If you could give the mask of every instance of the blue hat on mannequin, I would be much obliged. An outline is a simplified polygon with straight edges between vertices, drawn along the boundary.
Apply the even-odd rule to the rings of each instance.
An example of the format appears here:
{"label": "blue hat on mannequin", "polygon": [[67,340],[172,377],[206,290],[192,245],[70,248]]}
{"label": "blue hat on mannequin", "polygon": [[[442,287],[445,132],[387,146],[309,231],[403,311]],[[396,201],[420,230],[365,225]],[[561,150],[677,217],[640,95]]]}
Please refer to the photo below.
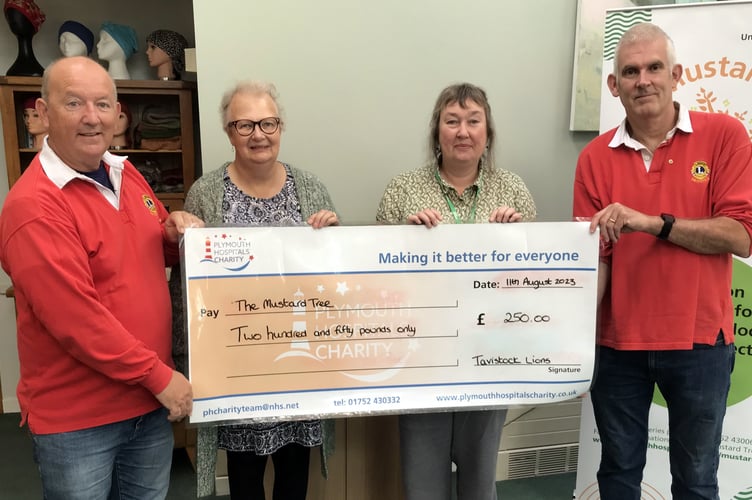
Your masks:
{"label": "blue hat on mannequin", "polygon": [[71,20],[67,20],[60,26],[58,34],[58,40],[64,32],[69,32],[75,35],[84,42],[87,50],[87,54],[91,54],[94,46],[94,33],[85,26],[79,22]]}
{"label": "blue hat on mannequin", "polygon": [[136,53],[138,49],[138,44],[135,30],[129,26],[117,24],[109,22],[104,22],[100,29],[106,32],[119,44],[127,58]]}

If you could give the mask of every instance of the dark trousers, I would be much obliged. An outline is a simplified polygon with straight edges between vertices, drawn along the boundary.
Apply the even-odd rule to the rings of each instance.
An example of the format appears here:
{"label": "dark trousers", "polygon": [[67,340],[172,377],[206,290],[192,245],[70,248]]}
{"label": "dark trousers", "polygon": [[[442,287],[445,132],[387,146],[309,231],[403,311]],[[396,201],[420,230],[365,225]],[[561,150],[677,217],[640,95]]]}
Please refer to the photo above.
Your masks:
{"label": "dark trousers", "polygon": [[641,496],[641,484],[648,443],[649,412],[656,384],[667,403],[669,426],[669,459],[672,478],[672,497],[678,500],[715,500],[719,498],[717,475],[722,429],[735,353],[734,345],[723,345],[722,337],[715,346],[697,345],[691,350],[651,351],[622,351],[599,346],[595,381],[591,392],[595,418],[601,440],[602,449],[600,466],[597,475],[600,497],[605,500],[639,500]]}
{"label": "dark trousers", "polygon": [[[293,442],[282,447],[271,455],[274,468],[273,500],[305,500],[307,492],[308,474],[311,449]],[[268,455],[257,455],[252,452],[237,452],[227,451],[228,473],[231,500],[265,500],[264,477]]]}

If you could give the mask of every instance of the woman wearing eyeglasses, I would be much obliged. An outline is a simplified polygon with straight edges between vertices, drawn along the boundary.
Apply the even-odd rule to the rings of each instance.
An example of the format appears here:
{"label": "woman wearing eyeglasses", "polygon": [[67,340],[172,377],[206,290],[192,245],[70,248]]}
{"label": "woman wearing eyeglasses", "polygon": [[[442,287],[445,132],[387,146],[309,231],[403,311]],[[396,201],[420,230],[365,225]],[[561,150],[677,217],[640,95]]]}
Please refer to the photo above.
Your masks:
{"label": "woman wearing eyeglasses", "polygon": [[[219,106],[223,127],[235,152],[234,159],[195,181],[186,198],[185,210],[202,218],[207,227],[225,225],[255,225],[274,226],[307,224],[315,228],[339,224],[339,220],[327,189],[314,175],[278,160],[281,136],[284,127],[275,87],[271,84],[251,81],[239,84],[224,95]],[[230,494],[233,500],[265,500],[263,474],[270,455],[273,462],[275,474],[273,500],[305,500],[307,489],[310,449],[322,445],[322,461],[326,458],[333,442],[332,423],[328,421],[309,420],[200,428],[198,435],[198,464],[199,496],[212,495],[217,445],[227,451]],[[181,330],[175,336],[174,356],[178,365],[184,364],[185,349]],[[179,292],[173,306],[178,316],[173,318],[176,328],[182,328],[182,303]]]}

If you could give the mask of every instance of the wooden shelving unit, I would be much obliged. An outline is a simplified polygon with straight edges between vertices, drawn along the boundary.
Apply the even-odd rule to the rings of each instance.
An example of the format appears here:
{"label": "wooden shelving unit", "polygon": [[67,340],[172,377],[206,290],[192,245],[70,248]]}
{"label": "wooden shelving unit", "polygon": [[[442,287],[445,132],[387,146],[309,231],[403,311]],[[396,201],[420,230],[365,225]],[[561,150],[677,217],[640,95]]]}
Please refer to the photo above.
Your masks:
{"label": "wooden shelving unit", "polygon": [[[118,100],[130,109],[132,117],[129,131],[132,136],[146,109],[158,109],[178,114],[180,126],[180,148],[151,150],[140,148],[138,140],[131,138],[132,148],[111,151],[116,154],[127,155],[129,159],[146,177],[158,197],[169,210],[177,210],[182,208],[186,194],[199,170],[195,164],[200,156],[197,139],[196,100],[196,86],[194,82],[150,80],[117,80]],[[0,76],[0,113],[2,117],[6,164],[9,186],[16,182],[38,151],[28,147],[28,136],[23,119],[23,103],[27,98],[40,96],[41,77],[26,77]]]}

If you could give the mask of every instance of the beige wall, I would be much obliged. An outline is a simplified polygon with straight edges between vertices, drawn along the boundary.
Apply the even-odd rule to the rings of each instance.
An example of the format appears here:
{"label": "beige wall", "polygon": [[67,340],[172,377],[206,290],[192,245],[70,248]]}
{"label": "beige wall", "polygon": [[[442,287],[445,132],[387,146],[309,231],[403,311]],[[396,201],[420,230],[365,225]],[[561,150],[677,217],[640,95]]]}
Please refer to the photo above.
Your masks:
{"label": "beige wall", "polygon": [[445,85],[464,80],[481,85],[488,91],[498,131],[498,164],[522,175],[537,202],[541,220],[566,220],[570,218],[573,174],[577,153],[592,134],[575,134],[568,132],[577,0],[477,0],[462,3],[431,0],[320,0],[312,3],[296,0],[194,1],[204,171],[215,169],[232,155],[229,143],[221,131],[217,108],[222,93],[238,80],[252,78],[275,82],[288,119],[279,158],[318,174],[325,181],[346,223],[371,223],[384,188],[394,174],[417,167],[426,156],[427,125],[436,95]]}

